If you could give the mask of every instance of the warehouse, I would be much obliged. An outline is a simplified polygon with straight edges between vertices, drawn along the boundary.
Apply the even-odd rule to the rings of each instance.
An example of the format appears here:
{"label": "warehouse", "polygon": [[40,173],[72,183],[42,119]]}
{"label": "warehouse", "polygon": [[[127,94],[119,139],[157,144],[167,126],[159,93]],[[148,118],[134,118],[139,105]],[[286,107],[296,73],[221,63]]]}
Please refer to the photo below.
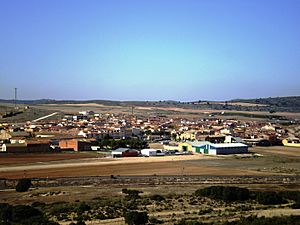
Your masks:
{"label": "warehouse", "polygon": [[197,153],[212,155],[220,155],[233,154],[237,154],[248,153],[248,146],[244,144],[240,143],[222,143],[218,144],[208,143],[202,143],[204,144],[195,145],[193,146],[195,150],[196,154]]}

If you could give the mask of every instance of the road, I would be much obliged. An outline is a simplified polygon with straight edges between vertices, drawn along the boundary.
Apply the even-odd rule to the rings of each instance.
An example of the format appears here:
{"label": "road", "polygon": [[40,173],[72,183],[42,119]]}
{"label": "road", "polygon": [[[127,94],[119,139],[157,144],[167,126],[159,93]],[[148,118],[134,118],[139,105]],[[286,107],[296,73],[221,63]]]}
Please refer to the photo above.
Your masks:
{"label": "road", "polygon": [[53,116],[59,113],[57,112],[53,112],[55,113],[52,113],[48,115],[38,118],[32,121],[32,122],[36,122],[42,120]]}

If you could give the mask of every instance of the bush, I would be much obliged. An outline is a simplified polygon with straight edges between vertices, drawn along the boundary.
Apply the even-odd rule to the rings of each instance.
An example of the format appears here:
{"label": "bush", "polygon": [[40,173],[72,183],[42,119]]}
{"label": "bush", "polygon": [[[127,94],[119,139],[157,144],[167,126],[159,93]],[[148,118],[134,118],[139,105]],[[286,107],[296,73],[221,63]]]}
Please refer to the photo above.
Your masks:
{"label": "bush", "polygon": [[194,220],[190,221],[192,220],[182,219],[177,223],[175,224],[178,225],[203,225],[203,223],[198,221],[192,221]]}
{"label": "bush", "polygon": [[19,192],[24,192],[28,191],[32,184],[31,183],[31,179],[23,178],[24,179],[20,179],[17,184],[16,187],[16,191]]}
{"label": "bush", "polygon": [[12,219],[12,213],[13,207],[6,203],[0,203],[0,222],[3,221],[3,222],[6,221],[11,221]]}
{"label": "bush", "polygon": [[222,200],[227,202],[236,201],[243,201],[249,199],[250,195],[250,194],[249,190],[245,188],[233,187],[216,186],[212,186],[202,189],[200,189],[196,190],[195,195],[197,196],[201,196],[208,197],[213,199]]}
{"label": "bush", "polygon": [[298,201],[294,203],[291,207],[291,208],[296,209],[300,209],[300,201]]}
{"label": "bush", "polygon": [[144,192],[137,190],[132,190],[125,188],[123,190],[122,188],[122,193],[127,194],[128,197],[132,199],[140,198],[139,194]]}
{"label": "bush", "polygon": [[8,204],[0,204],[0,224],[7,224],[38,225],[57,225],[59,224],[48,220],[41,211],[30,206],[24,205],[20,205],[12,206]]}
{"label": "bush", "polygon": [[165,198],[163,196],[156,194],[149,197],[151,198],[149,199],[160,202],[165,200]]}
{"label": "bush", "polygon": [[81,202],[77,208],[77,213],[84,213],[85,211],[89,211],[91,208],[89,205],[84,202],[82,202],[82,204]]}
{"label": "bush", "polygon": [[127,223],[129,225],[143,225],[147,223],[149,218],[147,212],[130,211],[128,211],[124,213],[125,223]]}
{"label": "bush", "polygon": [[273,217],[269,218],[261,217],[251,216],[246,218],[242,217],[239,221],[226,222],[222,224],[224,225],[299,225],[300,223],[300,216],[291,216]]}
{"label": "bush", "polygon": [[39,216],[39,217],[43,215],[42,212],[37,209],[34,208],[26,205],[18,205],[14,207],[13,208],[12,216],[14,221],[21,221],[28,218],[33,217]]}
{"label": "bush", "polygon": [[285,191],[283,192],[278,193],[283,197],[283,198],[291,200],[298,201],[300,202],[300,192],[298,191]]}
{"label": "bush", "polygon": [[275,192],[260,192],[256,194],[256,199],[258,202],[258,203],[266,205],[274,205],[286,203],[286,202],[282,197],[281,195]]}
{"label": "bush", "polygon": [[163,224],[163,221],[158,219],[154,217],[150,217],[149,222],[152,224]]}

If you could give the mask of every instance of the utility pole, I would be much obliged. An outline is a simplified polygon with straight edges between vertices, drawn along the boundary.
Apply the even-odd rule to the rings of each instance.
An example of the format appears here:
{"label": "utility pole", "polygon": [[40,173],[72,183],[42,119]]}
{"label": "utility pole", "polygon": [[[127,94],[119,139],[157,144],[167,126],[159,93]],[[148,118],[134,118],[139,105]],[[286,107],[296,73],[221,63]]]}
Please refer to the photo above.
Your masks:
{"label": "utility pole", "polygon": [[17,106],[17,88],[14,88],[15,97],[14,101],[15,107],[16,110]]}

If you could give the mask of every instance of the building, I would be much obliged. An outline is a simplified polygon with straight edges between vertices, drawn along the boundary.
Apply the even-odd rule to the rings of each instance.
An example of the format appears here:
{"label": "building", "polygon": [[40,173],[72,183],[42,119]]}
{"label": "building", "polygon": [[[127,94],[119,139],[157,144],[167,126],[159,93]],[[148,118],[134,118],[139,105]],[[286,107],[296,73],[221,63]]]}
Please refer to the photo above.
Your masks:
{"label": "building", "polygon": [[205,140],[206,141],[208,141],[212,143],[224,143],[225,139],[225,135],[210,135],[206,137]]}
{"label": "building", "polygon": [[141,152],[142,155],[147,156],[156,156],[157,154],[157,150],[155,149],[142,149]]}
{"label": "building", "polygon": [[163,145],[163,149],[167,151],[178,151],[178,145]]}
{"label": "building", "polygon": [[59,146],[61,150],[65,150],[82,151],[89,151],[91,150],[91,146],[95,145],[94,144],[91,140],[87,139],[63,139],[59,141]]}
{"label": "building", "polygon": [[289,139],[284,139],[282,142],[282,143],[284,146],[293,147],[300,147],[300,140],[296,138],[291,138]]}
{"label": "building", "polygon": [[8,134],[10,133],[4,130],[1,130],[0,133],[0,141],[7,141],[11,139],[12,137],[12,135],[10,134]]}
{"label": "building", "polygon": [[179,135],[177,135],[176,139],[179,140],[190,140],[192,141],[196,139],[196,135],[194,131],[187,131]]}
{"label": "building", "polygon": [[37,142],[34,142],[30,143],[24,143],[18,144],[20,143],[12,144],[3,144],[1,149],[0,150],[1,152],[12,153],[40,153],[53,152],[53,149],[51,148],[49,143]]}
{"label": "building", "polygon": [[124,148],[120,148],[113,150],[111,153],[113,158],[126,157],[136,157],[140,154],[139,153],[138,151],[134,149]]}
{"label": "building", "polygon": [[193,149],[194,148],[196,153],[206,154],[211,155],[218,155],[237,154],[248,153],[248,146],[244,144],[240,143],[223,143],[217,144],[206,142],[207,143],[203,142],[205,143],[200,143],[196,145],[193,145]]}
{"label": "building", "polygon": [[193,142],[189,142],[189,141],[187,142],[183,142],[179,143],[178,148],[179,151],[182,152],[193,152]]}
{"label": "building", "polygon": [[229,135],[225,137],[225,139],[224,143],[245,143],[245,142],[242,138],[238,137],[234,137],[230,135]]}

